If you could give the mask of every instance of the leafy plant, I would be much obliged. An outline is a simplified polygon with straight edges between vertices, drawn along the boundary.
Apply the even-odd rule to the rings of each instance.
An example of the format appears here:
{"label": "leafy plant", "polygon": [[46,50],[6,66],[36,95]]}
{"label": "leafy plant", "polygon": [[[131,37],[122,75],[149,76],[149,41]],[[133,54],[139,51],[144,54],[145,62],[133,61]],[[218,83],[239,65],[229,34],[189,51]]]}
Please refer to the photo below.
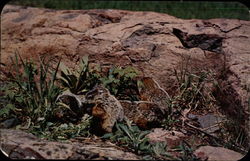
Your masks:
{"label": "leafy plant", "polygon": [[124,147],[137,154],[145,156],[144,157],[144,159],[162,159],[171,158],[171,157],[166,151],[166,144],[164,143],[159,142],[155,144],[150,144],[148,138],[145,136],[151,131],[142,131],[137,127],[139,126],[131,125],[131,122],[127,121],[125,122],[127,123],[116,123],[115,125],[115,129],[116,129],[114,133],[107,133],[100,138],[105,139],[109,139],[113,142]]}
{"label": "leafy plant", "polygon": [[12,104],[7,104],[5,108],[0,109],[0,116],[5,117],[11,114],[9,113],[15,109],[15,106]]}
{"label": "leafy plant", "polygon": [[187,161],[185,160],[192,161],[198,161],[202,160],[198,158],[193,154],[193,149],[189,146],[187,142],[183,141],[177,148],[181,153],[181,156],[178,158],[182,161]]}
{"label": "leafy plant", "polygon": [[88,57],[87,56],[82,58],[79,65],[79,69],[74,72],[69,69],[62,63],[61,63],[60,67],[61,71],[61,75],[58,76],[61,82],[64,87],[69,89],[72,93],[77,94],[83,94],[87,92],[89,90],[93,88],[95,84],[99,82],[99,77],[101,76],[97,73],[99,72],[91,71],[89,67]]}
{"label": "leafy plant", "polygon": [[117,97],[119,99],[139,100],[138,95],[139,97],[139,93],[138,87],[141,82],[140,81],[135,79],[135,77],[140,73],[134,68],[129,66],[125,68],[119,67],[114,67],[110,68],[108,73],[100,73],[100,67],[99,69],[97,65],[94,69],[90,68],[88,59],[87,55],[81,59],[80,63],[79,68],[78,70],[74,72],[69,69],[62,63],[61,63],[60,67],[61,71],[61,75],[58,76],[61,82],[64,87],[70,89],[71,92],[75,94],[83,94],[85,93],[94,87],[97,83],[102,83],[108,90],[109,88],[110,93]]}
{"label": "leafy plant", "polygon": [[137,101],[140,99],[138,98],[139,94],[138,86],[141,82],[140,81],[135,79],[136,76],[138,76],[139,72],[134,68],[130,66],[129,66],[125,68],[119,67],[112,67],[109,71],[107,75],[101,78],[100,79],[106,88],[108,88],[111,93],[119,99],[128,99],[133,101]]}
{"label": "leafy plant", "polygon": [[80,136],[83,137],[83,136],[88,137],[90,134],[89,129],[90,131],[90,126],[92,119],[92,117],[86,114],[85,114],[82,119],[78,124],[66,123],[60,124],[62,123],[48,122],[47,121],[46,126],[45,130],[41,130],[40,126],[39,125],[35,126],[33,126],[30,130],[32,133],[42,138],[46,138],[50,140],[65,140],[76,137]]}

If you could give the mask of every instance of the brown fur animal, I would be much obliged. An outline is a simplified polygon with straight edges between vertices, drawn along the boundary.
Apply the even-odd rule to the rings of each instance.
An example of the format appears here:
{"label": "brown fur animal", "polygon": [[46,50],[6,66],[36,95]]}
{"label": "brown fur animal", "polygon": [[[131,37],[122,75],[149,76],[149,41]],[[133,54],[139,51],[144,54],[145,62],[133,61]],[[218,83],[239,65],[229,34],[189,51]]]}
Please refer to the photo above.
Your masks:
{"label": "brown fur animal", "polygon": [[100,120],[101,129],[107,132],[112,132],[112,129],[116,121],[122,121],[124,118],[124,111],[122,106],[118,100],[112,95],[110,94],[109,90],[102,85],[97,85],[90,91],[86,94],[86,99],[88,103],[93,104],[94,104],[94,107],[92,109],[92,115]]}

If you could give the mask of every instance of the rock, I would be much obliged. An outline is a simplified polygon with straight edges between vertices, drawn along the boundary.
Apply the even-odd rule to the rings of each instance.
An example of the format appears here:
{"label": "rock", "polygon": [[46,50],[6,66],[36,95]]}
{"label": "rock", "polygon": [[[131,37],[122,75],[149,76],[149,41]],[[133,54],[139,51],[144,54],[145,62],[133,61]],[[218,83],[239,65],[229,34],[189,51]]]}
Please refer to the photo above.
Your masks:
{"label": "rock", "polygon": [[133,101],[133,102],[126,100],[119,100],[124,110],[124,114],[127,118],[131,120],[140,127],[144,129],[149,129],[155,127],[159,127],[161,122],[166,116],[165,112],[160,108],[158,104],[152,102],[146,101]]}
{"label": "rock", "polygon": [[87,103],[95,105],[94,106],[92,109],[92,116],[95,116],[93,117],[98,118],[99,122],[101,129],[105,131],[106,132],[112,132],[112,129],[116,121],[122,121],[124,118],[124,111],[122,106],[118,100],[112,95],[110,94],[109,90],[102,85],[98,85],[96,86],[86,94],[86,97]]}
{"label": "rock", "polygon": [[9,119],[8,119],[0,123],[0,128],[9,128],[13,127],[19,123],[18,119],[16,118],[11,118]]}
{"label": "rock", "polygon": [[181,141],[185,139],[186,137],[183,133],[176,131],[170,131],[159,128],[155,128],[152,132],[147,135],[146,137],[150,139],[148,140],[152,143],[161,142],[166,142],[168,148],[173,148],[181,144]]}
{"label": "rock", "polygon": [[222,122],[222,118],[218,116],[211,114],[207,114],[203,116],[199,116],[199,114],[197,117],[202,129],[205,129],[203,130],[209,133],[212,133],[216,131],[217,130],[219,130],[220,126],[219,128],[219,123]]}
{"label": "rock", "polygon": [[9,158],[14,159],[22,159],[26,158],[41,159],[99,159],[112,159],[125,160],[123,159],[130,160],[137,160],[141,158],[132,153],[128,152],[124,152],[114,145],[109,144],[101,141],[87,142],[82,141],[65,143],[43,140],[39,139],[31,134],[29,134],[23,131],[17,130],[4,129],[0,129],[1,138],[1,149],[7,154]]}
{"label": "rock", "polygon": [[196,149],[194,153],[197,157],[202,158],[208,158],[208,161],[236,161],[242,159],[244,156],[241,154],[232,150],[227,149],[222,147],[204,146],[202,146],[197,149]]}
{"label": "rock", "polygon": [[60,107],[54,110],[54,115],[56,118],[57,119],[63,121],[70,121],[72,122],[79,121],[86,112],[87,114],[87,107],[82,103],[86,102],[85,100],[85,96],[83,95],[76,95],[71,92],[68,90],[65,91],[57,97],[56,102],[61,103],[68,106],[70,108],[60,108]]}
{"label": "rock", "polygon": [[192,113],[188,114],[188,118],[192,120],[198,120],[198,119],[197,115],[191,114]]}
{"label": "rock", "polygon": [[[217,75],[220,88],[215,93],[215,97],[219,102],[225,112],[231,116],[240,120],[241,128],[245,128],[245,133],[248,133],[250,139],[249,124],[249,112],[248,99],[249,97],[248,86],[250,78],[250,53],[249,55],[250,48],[249,44],[250,40],[250,21],[232,19],[184,20],[165,14],[153,12],[137,12],[118,10],[52,10],[37,8],[5,5],[2,12],[1,19],[1,61],[7,65],[2,67],[3,72],[7,75],[13,66],[9,57],[14,55],[16,49],[23,58],[32,58],[35,62],[39,62],[39,56],[49,55],[59,59],[61,57],[64,64],[73,69],[79,60],[83,56],[89,55],[89,59],[91,63],[99,64],[103,67],[110,67],[113,65],[118,65],[125,66],[130,65],[142,71],[142,76],[152,77],[170,96],[174,96],[176,91],[176,78],[173,70],[176,69],[179,73],[181,65],[185,64],[185,60],[189,59],[188,69],[197,72],[204,70],[213,72]],[[157,100],[153,102],[162,102]],[[163,102],[161,106],[165,106]]]}
{"label": "rock", "polygon": [[211,34],[203,34],[193,35],[189,35],[186,33],[178,29],[174,28],[173,29],[173,34],[174,34],[179,38],[182,43],[184,47],[188,48],[192,48],[197,47],[201,48],[201,49],[215,52],[219,53],[221,52],[222,42],[223,38],[217,35]]}

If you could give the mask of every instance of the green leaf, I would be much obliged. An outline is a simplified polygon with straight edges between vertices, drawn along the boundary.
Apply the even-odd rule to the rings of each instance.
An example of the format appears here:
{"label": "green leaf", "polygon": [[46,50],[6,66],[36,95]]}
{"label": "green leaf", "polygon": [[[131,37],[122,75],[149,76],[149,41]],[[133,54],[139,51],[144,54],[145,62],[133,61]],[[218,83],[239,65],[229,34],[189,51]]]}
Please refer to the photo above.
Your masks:
{"label": "green leaf", "polygon": [[24,101],[23,97],[16,97],[15,100],[19,103],[23,103]]}
{"label": "green leaf", "polygon": [[4,93],[12,100],[13,100],[15,96],[15,92],[11,91],[13,90],[8,90]]}
{"label": "green leaf", "polygon": [[15,108],[16,107],[12,104],[7,104],[4,108],[0,109],[0,116],[7,115],[9,115],[10,111],[14,110]]}
{"label": "green leaf", "polygon": [[107,133],[105,134],[100,138],[104,139],[108,139],[112,137],[113,135],[113,133]]}

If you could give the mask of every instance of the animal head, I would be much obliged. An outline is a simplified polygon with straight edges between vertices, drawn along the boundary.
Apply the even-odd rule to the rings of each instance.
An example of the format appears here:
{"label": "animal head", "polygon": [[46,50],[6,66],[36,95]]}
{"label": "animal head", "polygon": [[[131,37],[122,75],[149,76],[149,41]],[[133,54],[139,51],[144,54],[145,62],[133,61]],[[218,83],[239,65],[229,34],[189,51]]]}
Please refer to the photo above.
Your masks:
{"label": "animal head", "polygon": [[86,93],[86,97],[84,97],[88,100],[94,100],[98,98],[103,96],[105,94],[109,93],[108,89],[106,88],[101,84],[97,85],[93,88],[93,89]]}

